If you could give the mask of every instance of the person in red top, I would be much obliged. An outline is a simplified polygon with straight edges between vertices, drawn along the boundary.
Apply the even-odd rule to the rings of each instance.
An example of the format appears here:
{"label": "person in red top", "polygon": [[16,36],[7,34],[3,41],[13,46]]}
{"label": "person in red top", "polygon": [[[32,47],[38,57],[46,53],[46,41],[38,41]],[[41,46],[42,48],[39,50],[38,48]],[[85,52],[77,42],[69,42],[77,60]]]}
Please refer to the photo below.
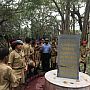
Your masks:
{"label": "person in red top", "polygon": [[[80,65],[81,63],[85,66],[84,67],[83,73],[87,72],[86,71],[87,58],[87,55],[89,50],[90,49],[86,48],[87,44],[87,42],[88,41],[84,40],[81,42],[80,51]],[[81,71],[80,68],[79,66],[79,71]]]}

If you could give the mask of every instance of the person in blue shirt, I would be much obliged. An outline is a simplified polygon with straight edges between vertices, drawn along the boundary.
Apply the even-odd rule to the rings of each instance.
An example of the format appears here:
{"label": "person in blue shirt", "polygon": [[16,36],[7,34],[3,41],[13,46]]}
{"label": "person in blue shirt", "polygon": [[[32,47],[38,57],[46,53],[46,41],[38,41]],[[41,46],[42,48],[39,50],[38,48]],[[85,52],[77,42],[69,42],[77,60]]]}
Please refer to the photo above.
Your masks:
{"label": "person in blue shirt", "polygon": [[49,44],[49,40],[50,39],[46,38],[44,44],[43,44],[41,49],[42,55],[42,68],[44,72],[46,72],[50,70],[50,64],[51,52],[51,45]]}

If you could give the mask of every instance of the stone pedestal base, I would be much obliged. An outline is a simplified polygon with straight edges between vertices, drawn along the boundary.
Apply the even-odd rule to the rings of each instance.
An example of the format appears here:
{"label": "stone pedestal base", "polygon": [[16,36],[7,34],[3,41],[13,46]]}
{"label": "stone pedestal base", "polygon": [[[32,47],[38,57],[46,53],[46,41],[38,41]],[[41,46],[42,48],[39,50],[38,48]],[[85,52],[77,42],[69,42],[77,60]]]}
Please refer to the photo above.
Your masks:
{"label": "stone pedestal base", "polygon": [[79,80],[71,79],[67,78],[63,78],[57,77],[57,70],[53,70],[48,72],[45,74],[45,86],[44,90],[90,90],[90,76],[81,72],[79,74]]}

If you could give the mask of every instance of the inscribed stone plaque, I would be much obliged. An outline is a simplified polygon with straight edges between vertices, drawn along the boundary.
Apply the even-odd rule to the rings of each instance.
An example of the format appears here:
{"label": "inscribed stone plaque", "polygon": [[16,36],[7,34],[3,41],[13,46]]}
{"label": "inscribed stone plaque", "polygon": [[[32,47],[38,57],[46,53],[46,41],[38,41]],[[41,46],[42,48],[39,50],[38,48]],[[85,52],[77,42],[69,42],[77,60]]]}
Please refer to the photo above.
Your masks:
{"label": "inscribed stone plaque", "polygon": [[80,36],[78,35],[60,35],[58,38],[58,44],[57,51],[58,49],[57,53],[58,51],[57,59],[58,69],[57,76],[60,77],[66,78],[77,79],[79,78],[79,59],[80,53],[79,55],[80,51]]}

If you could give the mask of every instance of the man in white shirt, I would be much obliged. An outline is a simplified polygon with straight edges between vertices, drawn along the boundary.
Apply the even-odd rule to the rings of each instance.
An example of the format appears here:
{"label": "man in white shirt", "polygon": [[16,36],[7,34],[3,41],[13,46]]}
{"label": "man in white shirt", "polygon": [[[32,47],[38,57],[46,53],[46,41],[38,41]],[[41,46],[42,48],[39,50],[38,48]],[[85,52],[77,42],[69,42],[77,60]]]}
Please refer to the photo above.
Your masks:
{"label": "man in white shirt", "polygon": [[41,49],[42,55],[42,67],[43,71],[44,71],[46,72],[50,70],[50,63],[51,51],[51,45],[49,43],[49,39],[47,38],[46,37],[45,42],[42,47]]}

